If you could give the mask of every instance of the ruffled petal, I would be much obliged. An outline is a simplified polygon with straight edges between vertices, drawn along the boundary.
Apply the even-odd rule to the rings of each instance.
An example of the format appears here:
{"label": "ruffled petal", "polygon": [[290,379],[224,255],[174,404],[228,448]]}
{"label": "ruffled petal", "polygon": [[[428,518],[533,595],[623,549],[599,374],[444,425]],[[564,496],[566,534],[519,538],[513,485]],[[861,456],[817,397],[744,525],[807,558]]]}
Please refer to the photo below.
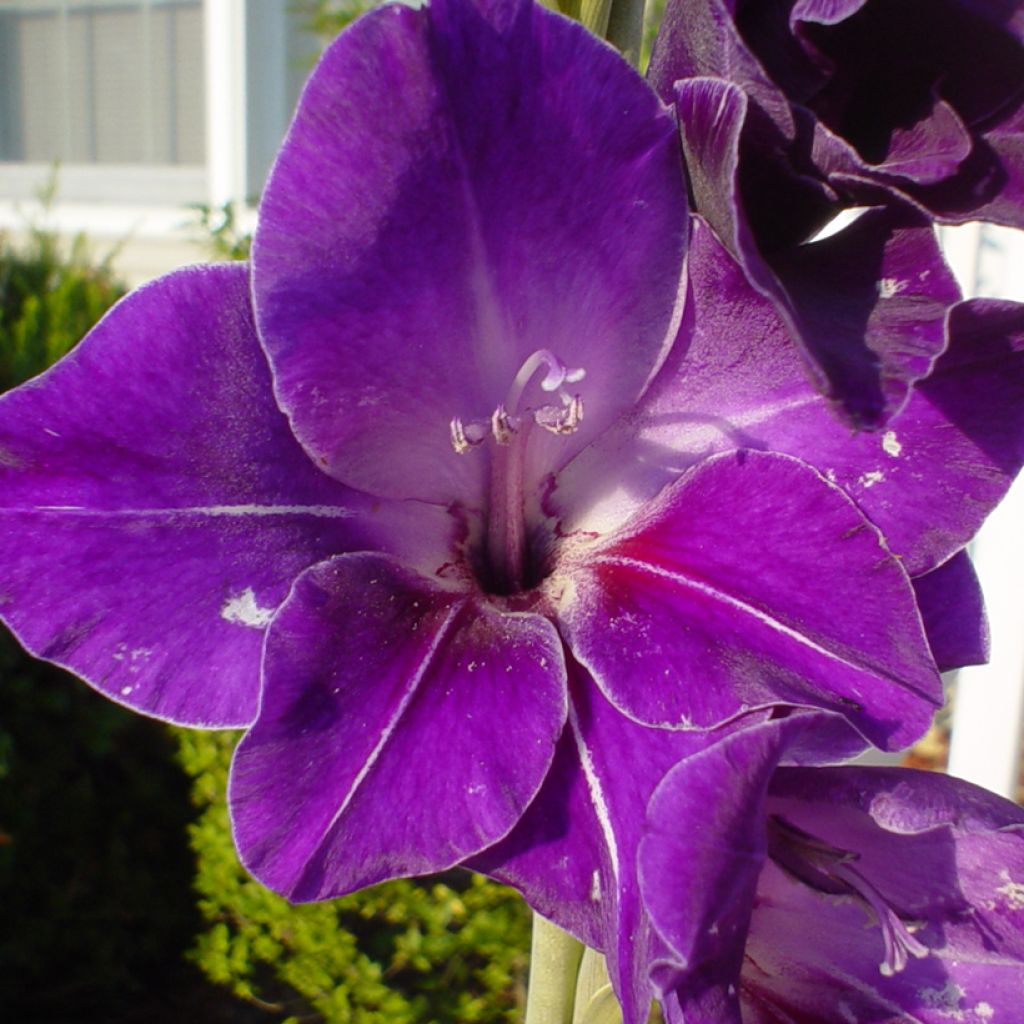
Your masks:
{"label": "ruffled petal", "polygon": [[69,668],[111,698],[148,714],[189,725],[236,726],[251,722],[256,710],[261,642],[266,624],[301,570],[330,554],[348,549],[366,533],[356,513],[368,503],[317,470],[296,442],[273,400],[267,366],[252,325],[246,266],[225,265],[176,273],[135,292],[117,306],[69,356],[45,375],[0,399],[0,614],[30,652]]}
{"label": "ruffled petal", "polygon": [[[687,227],[687,204],[673,120],[650,89],[614,51],[571,22],[523,0],[493,6],[437,0],[422,10],[391,4],[355,22],[326,53],[308,86],[264,194],[253,254],[254,294],[260,333],[274,369],[277,396],[307,450],[338,479],[377,494],[479,506],[484,502],[488,451],[457,452],[452,440],[452,419],[485,430],[530,356],[543,349],[586,377],[570,382],[586,412],[575,433],[555,438],[537,430],[531,444],[538,472],[560,466],[636,400],[662,359],[678,319],[679,284]],[[534,381],[519,412],[547,399]]]}
{"label": "ruffled petal", "polygon": [[552,580],[559,622],[575,657],[590,670],[605,695],[625,713],[645,723],[678,728],[708,728],[754,707],[786,702],[840,711],[879,746],[895,750],[920,734],[943,697],[940,682],[926,643],[909,579],[876,530],[846,495],[803,464],[784,456],[750,450],[710,457],[667,488],[658,500],[611,537],[568,553]]}
{"label": "ruffled petal", "polygon": [[236,841],[246,867],[267,885],[296,901],[330,898],[391,877],[432,872],[450,867],[503,837],[519,819],[546,777],[566,715],[566,678],[560,643],[552,625],[537,615],[506,613],[377,554],[357,553],[324,562],[301,576],[267,632],[260,715],[237,749],[230,776],[229,799]]}

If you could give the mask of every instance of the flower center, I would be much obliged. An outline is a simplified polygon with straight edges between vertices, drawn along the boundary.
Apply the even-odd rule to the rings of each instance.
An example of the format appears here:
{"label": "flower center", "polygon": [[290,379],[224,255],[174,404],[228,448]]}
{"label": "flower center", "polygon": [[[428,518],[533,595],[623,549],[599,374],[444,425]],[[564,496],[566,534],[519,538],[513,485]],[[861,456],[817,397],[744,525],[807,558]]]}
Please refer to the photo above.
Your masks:
{"label": "flower center", "polygon": [[852,897],[869,911],[881,930],[884,946],[884,957],[878,968],[884,976],[891,976],[905,968],[909,957],[922,958],[929,954],[930,950],[914,937],[910,928],[877,889],[854,865],[859,858],[857,853],[837,848],[794,826],[779,816],[771,815],[768,822],[768,853],[772,860],[789,875],[814,890],[827,895]]}
{"label": "flower center", "polygon": [[[486,443],[490,457],[490,478],[486,526],[486,548],[479,574],[485,588],[496,593],[517,593],[537,583],[537,569],[530,556],[525,518],[525,498],[524,479],[527,449],[534,424],[555,435],[567,435],[576,431],[583,417],[583,404],[579,395],[565,388],[582,380],[586,374],[582,368],[570,368],[548,349],[538,349],[524,361],[515,375],[503,401],[498,404],[487,421],[465,421],[457,416],[450,421],[451,443],[457,454],[464,455]],[[542,398],[540,402],[530,402],[531,392]],[[557,403],[546,400],[549,395],[557,397]],[[545,373],[539,381],[534,381],[541,370]]]}

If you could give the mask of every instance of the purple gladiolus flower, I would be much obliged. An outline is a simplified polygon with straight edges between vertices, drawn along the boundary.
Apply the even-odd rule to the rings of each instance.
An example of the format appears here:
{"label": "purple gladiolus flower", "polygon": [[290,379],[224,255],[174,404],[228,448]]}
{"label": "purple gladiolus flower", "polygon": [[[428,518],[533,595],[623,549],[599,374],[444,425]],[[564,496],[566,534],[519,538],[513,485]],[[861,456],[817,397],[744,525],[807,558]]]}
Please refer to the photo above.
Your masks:
{"label": "purple gladiolus flower", "polygon": [[[651,799],[639,860],[644,896],[656,933],[651,970],[668,1023],[749,1024],[914,1021],[931,1024],[955,1020],[976,1024],[1017,1019],[1024,972],[1024,810],[984,790],[944,776],[905,769],[775,767],[787,746],[807,725],[792,719],[758,725],[678,763]],[[704,831],[677,827],[725,788],[735,796],[727,812],[710,818]]]}
{"label": "purple gladiolus flower", "polygon": [[794,763],[842,757],[870,741],[894,749],[921,734],[942,694],[937,672],[984,656],[981,604],[964,546],[1024,463],[1024,309],[1012,303],[960,303],[939,256],[894,243],[894,276],[939,284],[894,307],[890,341],[919,382],[885,433],[852,435],[808,380],[786,324],[687,203],[675,120],[653,91],[614,52],[574,24],[527,2],[435,0],[429,8],[385,7],[359,20],[328,50],[308,86],[263,198],[251,264],[183,270],[130,295],[61,365],[0,401],[0,613],[29,649],[74,670],[107,695],[148,714],[192,725],[249,727],[233,761],[229,795],[238,848],[254,875],[296,900],[326,898],[387,878],[468,863],[518,884],[535,906],[609,955],[630,1024],[646,1011],[650,933],[635,868],[647,798],[676,762],[735,730],[776,718],[824,721]]}
{"label": "purple gladiolus flower", "polygon": [[[707,217],[759,289],[775,301],[799,341],[820,387],[858,424],[880,425],[901,407],[913,382],[927,374],[929,363],[942,349],[941,322],[948,296],[938,278],[906,273],[903,267],[930,259],[932,218],[953,221],[985,218],[1017,225],[1024,223],[1024,42],[1021,4],[945,0],[929,3],[871,0],[732,3],[727,0],[670,1],[652,59],[649,77],[665,101],[678,103],[682,134],[698,212]],[[843,208],[880,206],[816,250],[803,244]],[[909,304],[917,304],[913,361],[901,336]],[[844,322],[838,333],[829,319],[841,307]]]}

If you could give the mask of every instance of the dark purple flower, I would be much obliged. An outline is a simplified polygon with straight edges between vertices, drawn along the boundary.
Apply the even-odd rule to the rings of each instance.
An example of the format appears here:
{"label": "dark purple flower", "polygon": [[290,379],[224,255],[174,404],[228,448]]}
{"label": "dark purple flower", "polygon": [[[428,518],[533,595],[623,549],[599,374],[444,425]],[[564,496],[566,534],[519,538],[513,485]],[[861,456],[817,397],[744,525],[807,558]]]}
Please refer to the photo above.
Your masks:
{"label": "dark purple flower", "polygon": [[[467,862],[516,881],[541,910],[618,958],[617,984],[634,1020],[647,993],[634,855],[648,795],[675,762],[729,730],[804,706],[828,711],[805,760],[842,756],[868,739],[892,749],[920,735],[941,695],[937,669],[978,659],[985,646],[978,593],[963,547],[1024,462],[1024,314],[1014,303],[962,303],[948,317],[949,346],[885,434],[851,435],[808,382],[786,326],[700,219],[689,222],[674,121],[652,91],[614,52],[572,23],[525,2],[437,0],[427,9],[388,6],[358,21],[330,48],[310,82],[264,196],[252,263],[182,271],[133,294],[49,374],[0,399],[0,613],[31,651],[71,668],[108,695],[146,713],[188,724],[250,726],[234,760],[229,794],[238,846],[255,875],[296,900],[324,898],[384,879]],[[894,337],[915,367],[918,326],[909,303]]]}
{"label": "dark purple flower", "polygon": [[[797,718],[766,723],[733,736],[680,762],[657,789],[649,805],[647,831],[640,845],[639,868],[644,899],[654,927],[652,975],[668,1024],[756,1024],[913,1021],[942,1024],[952,1020],[978,1024],[1017,1019],[1024,974],[1024,810],[975,786],[940,775],[903,769],[775,767],[790,743],[807,729]],[[678,828],[725,790],[733,798],[699,830]]]}
{"label": "dark purple flower", "polygon": [[1024,5],[1015,0],[702,0],[669,0],[649,72],[658,91],[667,98],[677,80],[710,77],[732,82],[745,92],[756,112],[747,149],[751,165],[743,172],[750,216],[783,232],[790,209],[769,211],[771,186],[780,184],[799,202],[793,213],[811,227],[815,202],[838,197],[869,205],[892,195],[943,221],[989,220],[1024,228]]}
{"label": "dark purple flower", "polygon": [[[943,346],[941,324],[950,293],[935,252],[931,218],[955,221],[983,218],[1024,225],[1024,10],[1018,2],[831,0],[682,0],[668,4],[648,75],[664,100],[678,103],[683,140],[698,212],[705,215],[760,291],[774,300],[801,343],[815,379],[856,425],[880,425],[900,408],[913,381],[921,378]],[[806,244],[840,209],[882,204],[858,224],[820,243]],[[909,319],[916,323],[911,361],[902,327]],[[829,320],[838,307],[845,322],[838,333]]]}

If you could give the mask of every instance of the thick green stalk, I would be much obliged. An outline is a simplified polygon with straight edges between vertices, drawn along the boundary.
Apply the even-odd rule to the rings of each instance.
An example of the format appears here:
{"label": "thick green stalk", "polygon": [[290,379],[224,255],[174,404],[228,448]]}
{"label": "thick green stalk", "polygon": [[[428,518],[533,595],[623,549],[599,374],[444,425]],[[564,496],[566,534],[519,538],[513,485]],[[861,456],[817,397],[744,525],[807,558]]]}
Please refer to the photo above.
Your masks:
{"label": "thick green stalk", "polygon": [[572,1024],[622,1024],[622,1013],[611,986],[604,956],[591,948],[587,948],[584,953],[578,975]]}
{"label": "thick green stalk", "polygon": [[525,1024],[572,1024],[578,972],[584,948],[577,940],[535,913],[533,917],[533,926]]}
{"label": "thick green stalk", "polygon": [[605,36],[634,67],[638,66],[643,42],[645,0],[612,0]]}

